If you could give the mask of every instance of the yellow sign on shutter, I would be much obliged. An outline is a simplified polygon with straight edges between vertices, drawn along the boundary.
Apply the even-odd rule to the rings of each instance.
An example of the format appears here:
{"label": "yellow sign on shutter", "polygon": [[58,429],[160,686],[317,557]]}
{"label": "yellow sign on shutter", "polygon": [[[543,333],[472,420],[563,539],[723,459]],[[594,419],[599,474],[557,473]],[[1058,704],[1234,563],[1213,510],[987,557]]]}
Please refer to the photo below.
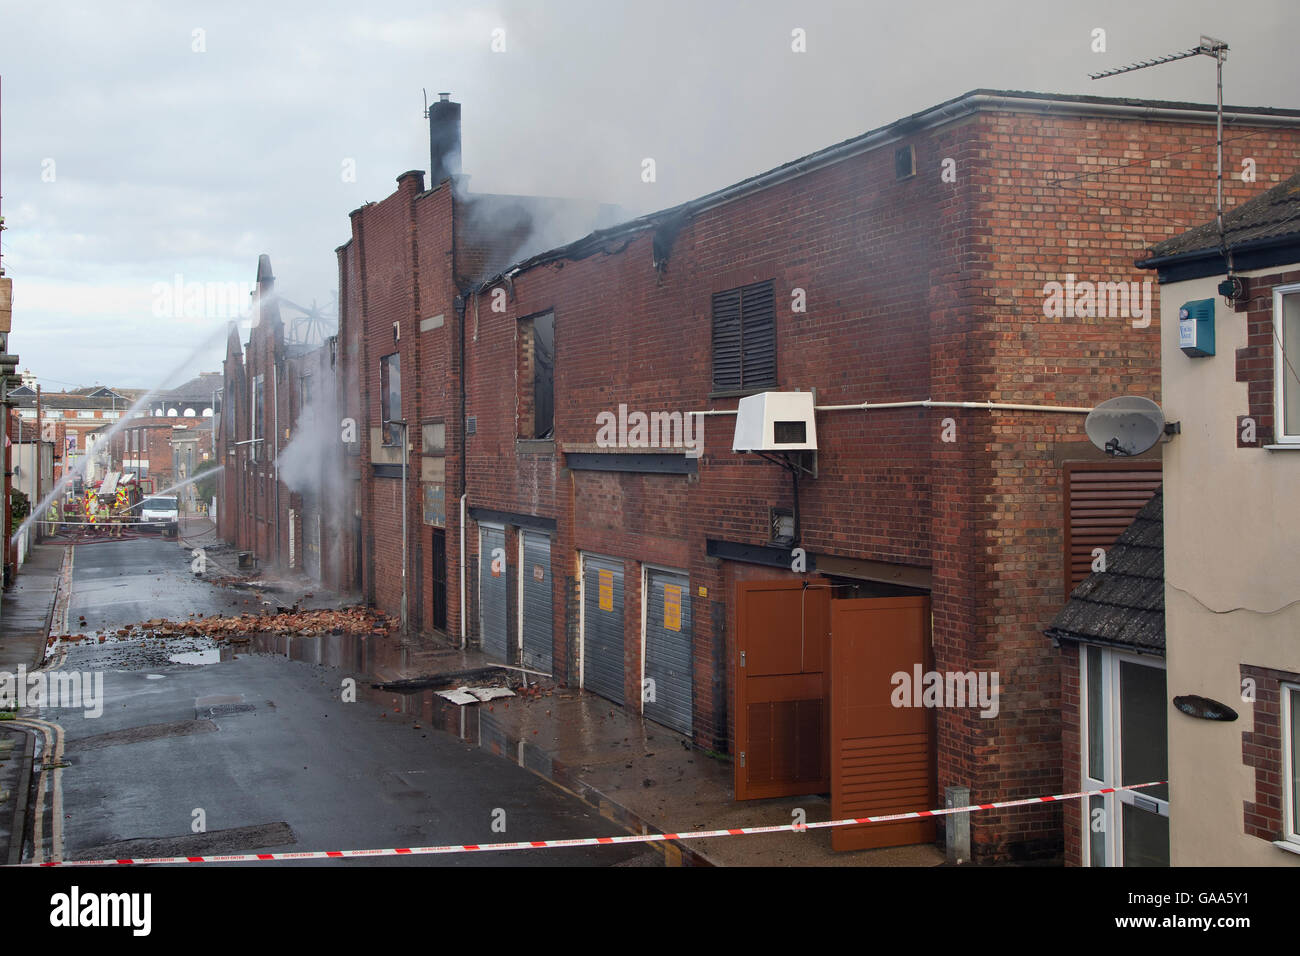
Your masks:
{"label": "yellow sign on shutter", "polygon": [[602,611],[613,611],[613,572],[608,570],[598,570],[599,590],[599,606]]}
{"label": "yellow sign on shutter", "polygon": [[673,585],[664,585],[664,629],[681,632],[681,603],[682,591],[681,587]]}

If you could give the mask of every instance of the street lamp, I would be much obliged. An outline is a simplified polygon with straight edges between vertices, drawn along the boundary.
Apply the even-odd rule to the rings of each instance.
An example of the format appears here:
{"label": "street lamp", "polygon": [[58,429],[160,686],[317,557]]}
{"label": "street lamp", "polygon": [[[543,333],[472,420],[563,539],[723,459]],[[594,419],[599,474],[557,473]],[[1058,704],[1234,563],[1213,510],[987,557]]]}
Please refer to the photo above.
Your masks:
{"label": "street lamp", "polygon": [[408,588],[407,579],[408,549],[407,514],[408,509],[407,492],[408,423],[404,420],[384,420],[382,424],[386,427],[391,425],[400,426],[402,430],[401,455],[402,471],[401,511],[402,515],[402,568],[401,573],[402,589],[400,617],[402,634],[408,633]]}

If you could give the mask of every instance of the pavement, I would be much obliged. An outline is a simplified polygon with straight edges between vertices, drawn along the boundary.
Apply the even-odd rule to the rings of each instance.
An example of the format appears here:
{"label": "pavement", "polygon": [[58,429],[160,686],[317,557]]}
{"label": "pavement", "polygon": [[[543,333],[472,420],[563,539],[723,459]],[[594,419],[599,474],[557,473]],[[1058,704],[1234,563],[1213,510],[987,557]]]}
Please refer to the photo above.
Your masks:
{"label": "pavement", "polygon": [[[384,690],[395,710],[415,717],[529,770],[594,807],[613,824],[609,835],[617,835],[619,828],[638,833],[683,833],[697,830],[790,824],[801,809],[806,823],[832,820],[829,797],[816,795],[739,802],[734,799],[732,759],[700,750],[685,736],[579,689],[559,687],[550,679],[531,676],[538,693],[459,707],[429,690],[400,694]],[[932,844],[840,853],[831,850],[829,829],[652,843],[665,854],[665,865],[740,866],[937,866],[945,863],[942,849]],[[421,650],[371,660],[377,681],[384,682],[490,666],[491,662],[477,650],[462,651],[431,638],[407,638]]]}
{"label": "pavement", "polygon": [[[13,583],[0,600],[0,673],[16,674],[20,666],[28,671],[35,669],[43,659],[52,619],[55,612],[66,548],[58,544],[36,544],[30,558],[20,568]],[[30,731],[20,729],[8,720],[0,720],[0,863],[16,863],[22,847],[22,834],[37,736]]]}
{"label": "pavement", "polygon": [[29,670],[39,664],[44,654],[66,549],[62,544],[43,543],[35,545],[31,556],[18,571],[12,586],[4,592],[0,607],[0,671],[14,672],[20,663]]}

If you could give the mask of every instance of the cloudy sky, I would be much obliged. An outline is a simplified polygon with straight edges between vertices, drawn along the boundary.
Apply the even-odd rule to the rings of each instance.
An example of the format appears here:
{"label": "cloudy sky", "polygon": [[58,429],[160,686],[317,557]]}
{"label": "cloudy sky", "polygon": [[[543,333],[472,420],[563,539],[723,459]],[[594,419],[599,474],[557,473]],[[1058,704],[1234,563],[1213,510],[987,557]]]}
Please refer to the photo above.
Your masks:
{"label": "cloudy sky", "polygon": [[[680,202],[979,87],[1214,102],[1214,66],[1203,56],[1095,83],[1086,73],[1194,46],[1203,32],[1229,41],[1224,97],[1229,104],[1300,107],[1300,5],[1293,0],[934,0],[925,4],[807,0],[537,0],[526,2],[263,0],[256,2],[0,0],[0,187],[3,193],[3,263],[16,291],[11,347],[49,390],[95,382],[146,388],[219,367],[224,315],[186,314],[167,299],[178,281],[241,294],[253,280],[259,253],[270,254],[281,292],[293,302],[335,308],[336,248],[349,238],[348,211],[389,194],[405,169],[429,169],[422,92],[450,91],[463,106],[463,167],[473,191],[593,198],[642,213]],[[657,182],[641,182],[641,160],[655,158]],[[806,31],[806,53],[791,50],[794,29]],[[1105,53],[1091,50],[1096,28],[1105,29]]]}

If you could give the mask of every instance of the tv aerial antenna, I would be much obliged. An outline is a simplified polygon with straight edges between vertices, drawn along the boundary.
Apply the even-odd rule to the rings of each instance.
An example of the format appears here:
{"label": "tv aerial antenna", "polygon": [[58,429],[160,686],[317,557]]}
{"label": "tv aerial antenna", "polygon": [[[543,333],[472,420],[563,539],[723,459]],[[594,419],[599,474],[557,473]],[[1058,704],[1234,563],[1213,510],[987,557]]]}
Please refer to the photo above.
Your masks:
{"label": "tv aerial antenna", "polygon": [[1226,245],[1223,224],[1223,201],[1222,197],[1223,175],[1223,100],[1222,67],[1229,48],[1226,41],[1202,35],[1199,44],[1191,49],[1163,56],[1156,57],[1113,69],[1089,74],[1090,79],[1096,80],[1201,55],[1210,56],[1216,60],[1217,82],[1216,137],[1217,151],[1216,219],[1220,248],[1227,261],[1229,274],[1232,270],[1231,258]]}

